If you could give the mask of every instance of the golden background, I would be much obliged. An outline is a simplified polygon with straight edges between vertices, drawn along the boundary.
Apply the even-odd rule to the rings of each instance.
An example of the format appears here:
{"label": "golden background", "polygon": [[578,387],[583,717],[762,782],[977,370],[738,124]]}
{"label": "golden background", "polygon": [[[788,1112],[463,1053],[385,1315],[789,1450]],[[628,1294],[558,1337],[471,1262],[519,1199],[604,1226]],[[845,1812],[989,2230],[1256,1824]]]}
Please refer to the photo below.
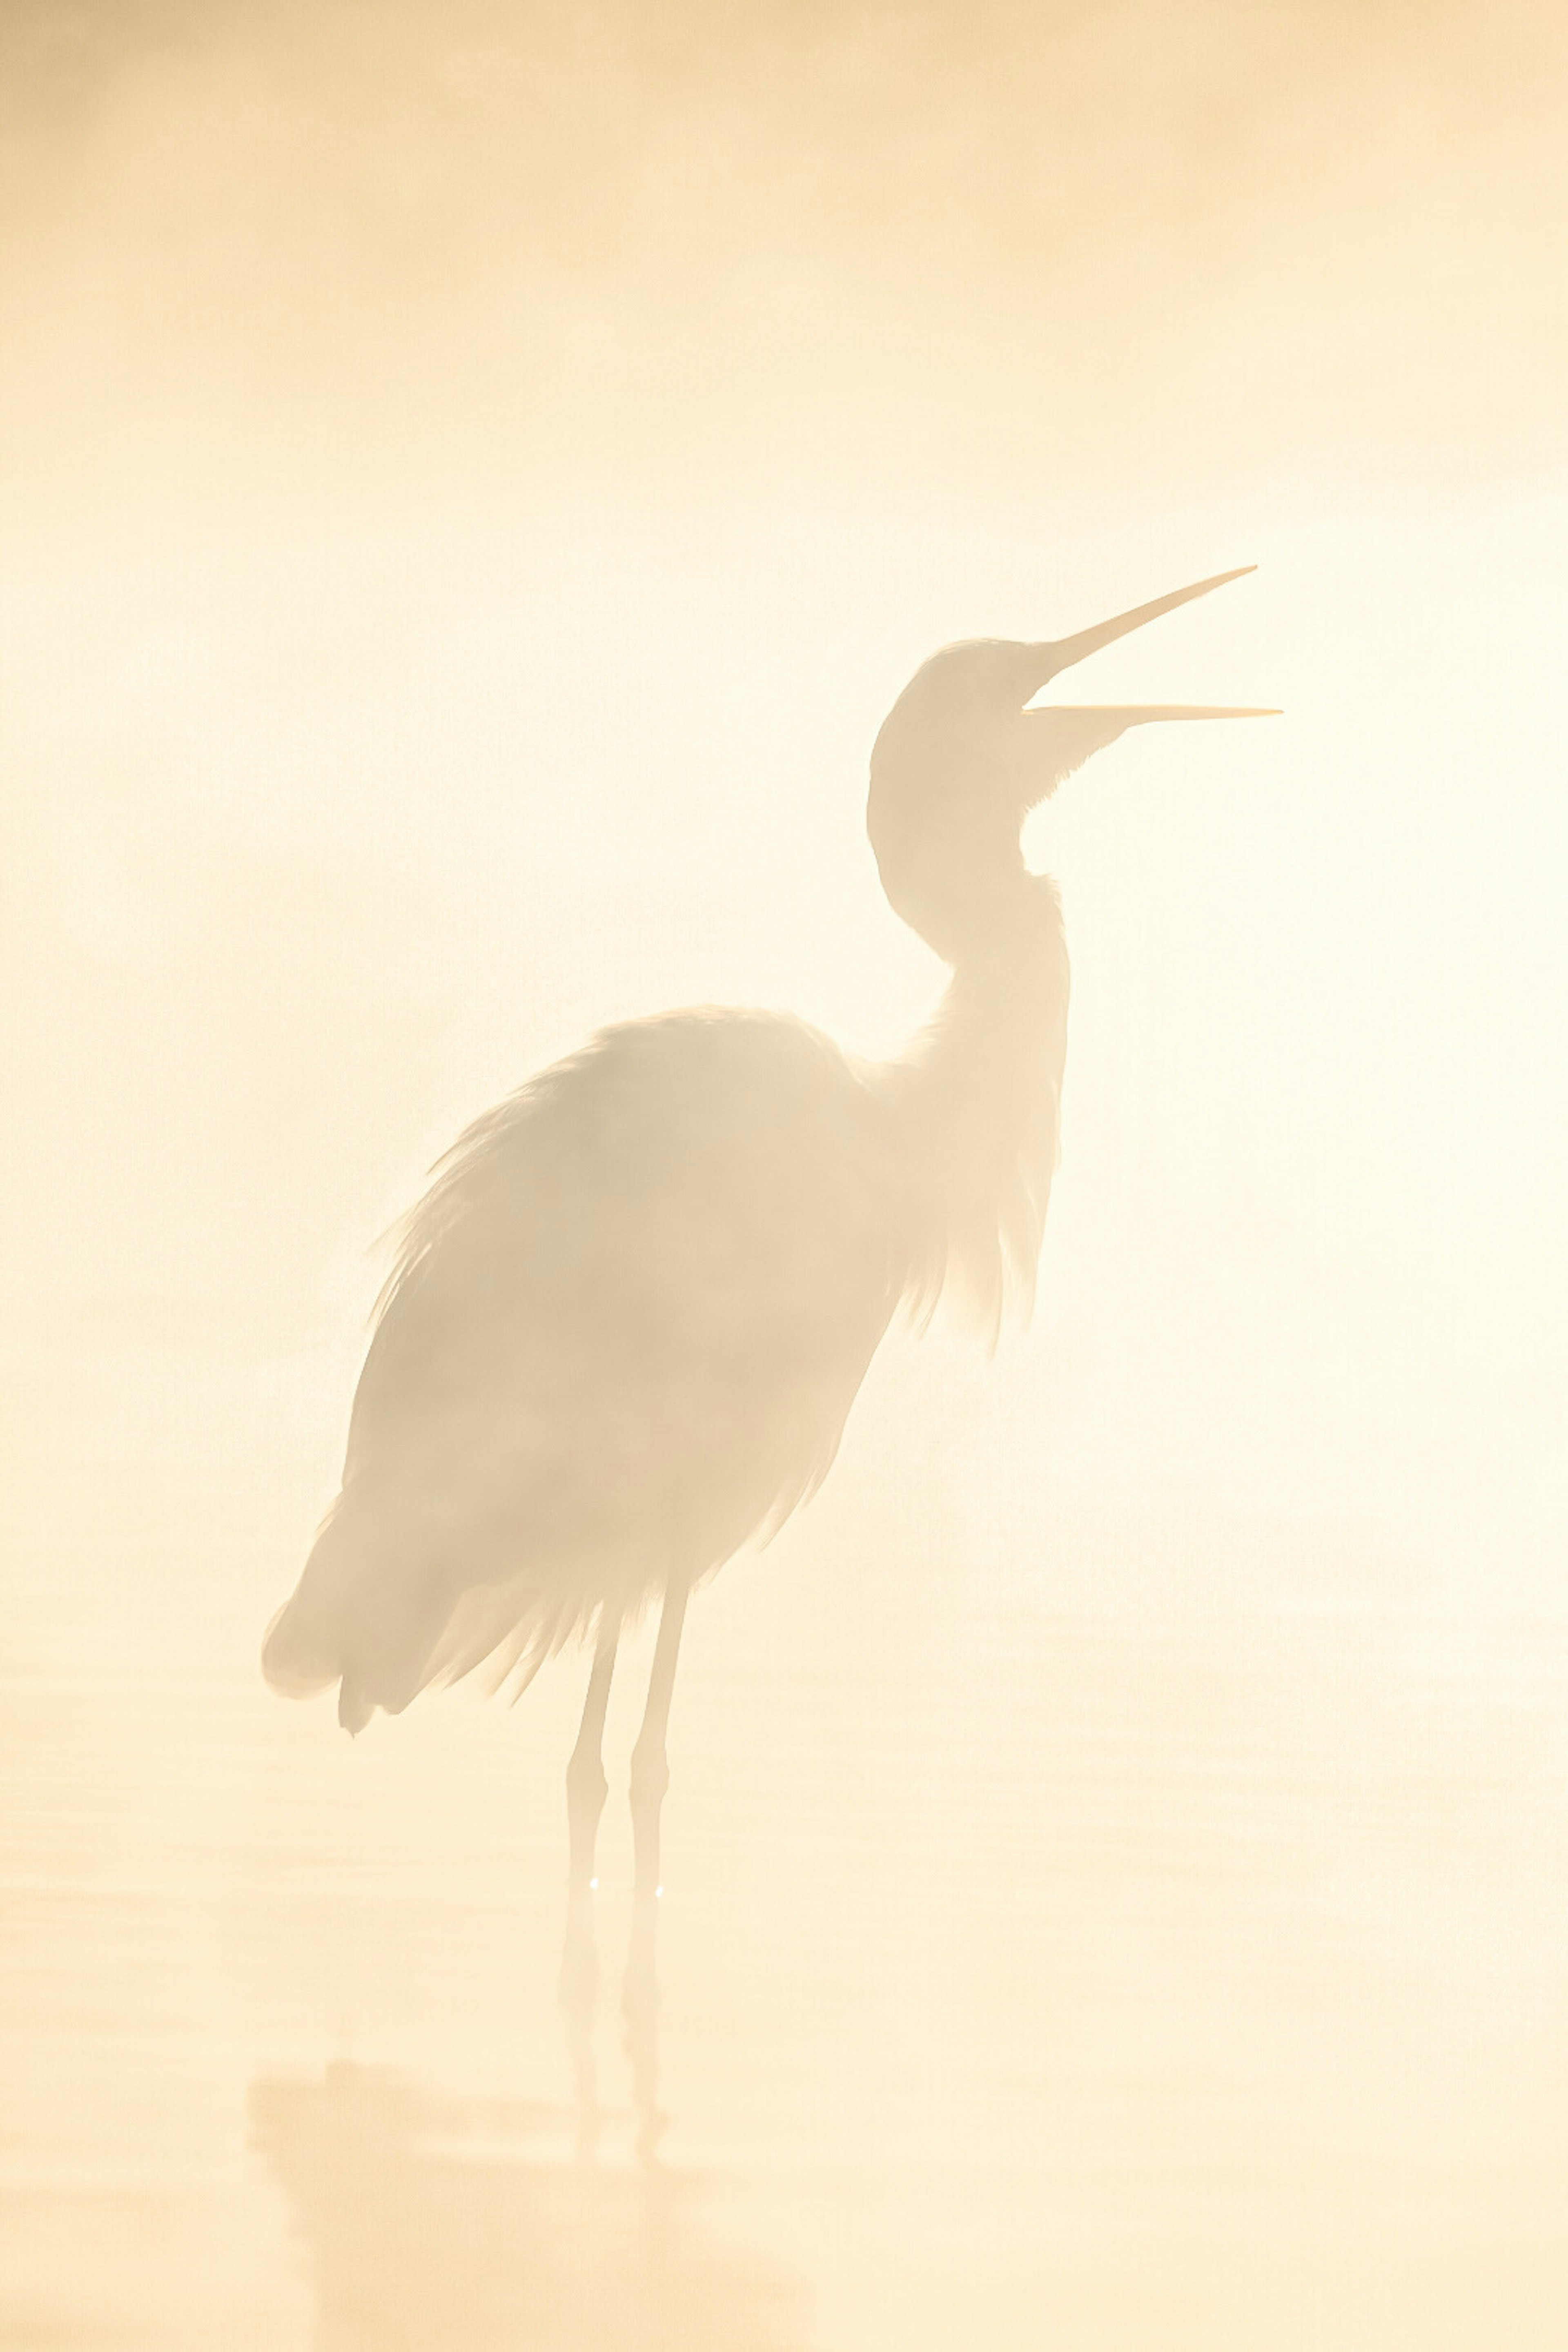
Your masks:
{"label": "golden background", "polygon": [[[1,2342],[21,2346],[1175,2347],[1552,2346],[1568,2300],[1568,1444],[1563,647],[1568,570],[1568,29],[1548,6],[40,6],[0,11],[0,1172]],[[1258,576],[1102,656],[1086,695],[1283,704],[1270,727],[1141,733],[1070,782],[1029,842],[1061,881],[1076,972],[1063,1131],[1035,1324],[987,1362],[950,1333],[889,1341],[819,1500],[694,1604],[671,1738],[660,2164],[640,2168],[609,2007],[599,2158],[581,2166],[553,1995],[576,1672],[554,1667],[513,1717],[458,1693],[348,1742],[261,1688],[256,1646],[331,1492],[384,1229],[463,1120],[605,1020],[703,1000],[791,1006],[858,1049],[890,1051],[933,1002],[939,968],[885,908],[862,831],[867,751],[914,665],[960,635],[1057,635],[1199,575],[1257,561]],[[626,1907],[625,1710],[612,1709],[605,1944]]]}

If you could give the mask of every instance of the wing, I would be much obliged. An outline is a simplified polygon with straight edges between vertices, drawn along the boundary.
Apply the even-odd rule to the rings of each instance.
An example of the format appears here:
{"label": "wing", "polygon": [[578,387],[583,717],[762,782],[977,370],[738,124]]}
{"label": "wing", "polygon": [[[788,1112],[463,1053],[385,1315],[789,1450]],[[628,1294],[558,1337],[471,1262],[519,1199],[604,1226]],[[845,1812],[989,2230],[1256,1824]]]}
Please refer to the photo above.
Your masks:
{"label": "wing", "polygon": [[896,1149],[887,1113],[829,1042],[798,1023],[767,1015],[683,1015],[611,1030],[468,1130],[406,1226],[353,1408],[344,1487],[371,1473],[394,1480],[412,1511],[432,1510],[443,1522],[500,1517],[521,1545],[608,1554],[657,1538],[688,1552],[698,1571],[789,1510],[825,1474],[867,1364],[896,1304],[904,1275]]}
{"label": "wing", "polygon": [[291,1599],[268,1633],[263,1666],[277,1687],[300,1694],[342,1677],[341,1718],[350,1727],[483,1663],[520,1678],[598,1610],[630,1614],[674,1572],[698,1577],[783,1517],[826,1473],[856,1391],[908,1277],[907,1209],[894,1115],[826,1039],[795,1022],[756,1014],[687,1015],[613,1030],[523,1089],[462,1137],[404,1232],[353,1410],[343,1486]]}

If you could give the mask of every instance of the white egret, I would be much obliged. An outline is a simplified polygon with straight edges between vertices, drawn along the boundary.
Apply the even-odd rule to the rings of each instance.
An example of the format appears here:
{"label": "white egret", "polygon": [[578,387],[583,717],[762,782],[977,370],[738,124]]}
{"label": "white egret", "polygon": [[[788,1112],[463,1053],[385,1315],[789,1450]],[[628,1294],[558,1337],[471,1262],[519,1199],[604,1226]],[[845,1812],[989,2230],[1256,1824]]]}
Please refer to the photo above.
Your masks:
{"label": "white egret", "polygon": [[872,1355],[900,1303],[923,1312],[952,1285],[994,1325],[1008,1280],[1031,1290],[1058,1149],[1069,972],[1057,887],[1024,866],[1022,820],[1093,752],[1142,722],[1265,714],[1175,706],[1026,708],[1054,676],[1116,637],[1234,578],[1207,579],[1056,644],[981,640],[947,646],[921,667],[884,722],[871,755],[868,827],[889,901],[952,969],[937,1018],[900,1060],[868,1067],[795,1018],[702,1008],[608,1029],[468,1128],[405,1224],[353,1404],[342,1491],[263,1649],[268,1681],[291,1696],[338,1685],[340,1719],[350,1729],[476,1667],[519,1685],[571,1636],[597,1636],[583,1720],[567,1775],[572,1889],[587,1889],[605,1787],[600,1743],[621,1630],[655,1597],[663,1608],[631,1781],[637,1896],[657,1893],[667,1720],[689,1592],[748,1541],[773,1530],[824,1478]]}

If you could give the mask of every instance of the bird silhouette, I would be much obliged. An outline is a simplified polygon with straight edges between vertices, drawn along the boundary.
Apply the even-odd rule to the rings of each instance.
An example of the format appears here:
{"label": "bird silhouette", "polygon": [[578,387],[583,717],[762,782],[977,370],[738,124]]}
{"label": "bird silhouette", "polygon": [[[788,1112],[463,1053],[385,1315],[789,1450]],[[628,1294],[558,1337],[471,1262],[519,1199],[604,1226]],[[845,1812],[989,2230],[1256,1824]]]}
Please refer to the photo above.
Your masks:
{"label": "bird silhouette", "polygon": [[1069,972],[1058,889],[1023,862],[1022,821],[1091,754],[1146,721],[1268,714],[1181,706],[1026,707],[1053,677],[1117,637],[1237,577],[1229,571],[1053,644],[980,640],[948,646],[919,669],[883,724],[871,754],[868,829],[888,900],[952,969],[937,1018],[899,1060],[868,1066],[794,1017],[702,1008],[609,1028],[468,1128],[403,1227],[353,1408],[342,1490],[263,1648],[267,1679],[292,1696],[338,1685],[340,1719],[349,1730],[477,1667],[521,1689],[544,1658],[578,1635],[595,1638],[582,1727],[567,1772],[571,1889],[587,1889],[605,1795],[601,1738],[618,1638],[655,1599],[661,1621],[631,1776],[635,1895],[644,1906],[658,1891],[667,1725],[685,1609],[693,1585],[789,1516],[826,1474],[870,1359],[900,1305],[926,1316],[944,1290],[962,1294],[994,1332],[1010,1285],[1031,1296],[1058,1149]]}

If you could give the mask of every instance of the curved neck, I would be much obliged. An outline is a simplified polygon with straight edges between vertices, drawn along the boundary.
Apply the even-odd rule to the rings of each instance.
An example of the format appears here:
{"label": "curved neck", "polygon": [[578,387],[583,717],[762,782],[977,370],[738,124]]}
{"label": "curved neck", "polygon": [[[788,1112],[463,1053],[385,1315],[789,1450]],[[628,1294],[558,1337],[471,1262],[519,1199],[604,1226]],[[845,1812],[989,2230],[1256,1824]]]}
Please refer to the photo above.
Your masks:
{"label": "curved neck", "polygon": [[868,830],[885,894],[894,909],[945,961],[955,968],[990,954],[996,941],[1029,921],[1037,882],[1023,864],[1018,815],[994,804],[978,809],[911,789],[906,779],[898,791],[879,789],[882,781],[874,771],[868,813]]}
{"label": "curved neck", "polygon": [[[1064,1072],[1070,976],[1060,898],[1053,880],[1021,869],[1006,890],[994,892],[984,908],[986,925],[965,937],[935,1022],[911,1046],[906,1066],[931,1076],[940,1075],[963,1097],[964,1112],[987,1132],[1011,1131],[1021,1110],[1019,1080],[1026,1094],[1043,1084],[1055,1098]],[[939,1088],[942,1108],[957,1114],[959,1103]]]}
{"label": "curved neck", "polygon": [[916,1294],[931,1300],[951,1274],[994,1335],[1010,1273],[1026,1303],[1031,1297],[1051,1182],[1057,1163],[1070,979],[1059,897],[1048,877],[1031,876],[1021,866],[1006,887],[990,893],[985,929],[967,930],[937,1018],[887,1074],[923,1201],[926,1242],[915,1282]]}

